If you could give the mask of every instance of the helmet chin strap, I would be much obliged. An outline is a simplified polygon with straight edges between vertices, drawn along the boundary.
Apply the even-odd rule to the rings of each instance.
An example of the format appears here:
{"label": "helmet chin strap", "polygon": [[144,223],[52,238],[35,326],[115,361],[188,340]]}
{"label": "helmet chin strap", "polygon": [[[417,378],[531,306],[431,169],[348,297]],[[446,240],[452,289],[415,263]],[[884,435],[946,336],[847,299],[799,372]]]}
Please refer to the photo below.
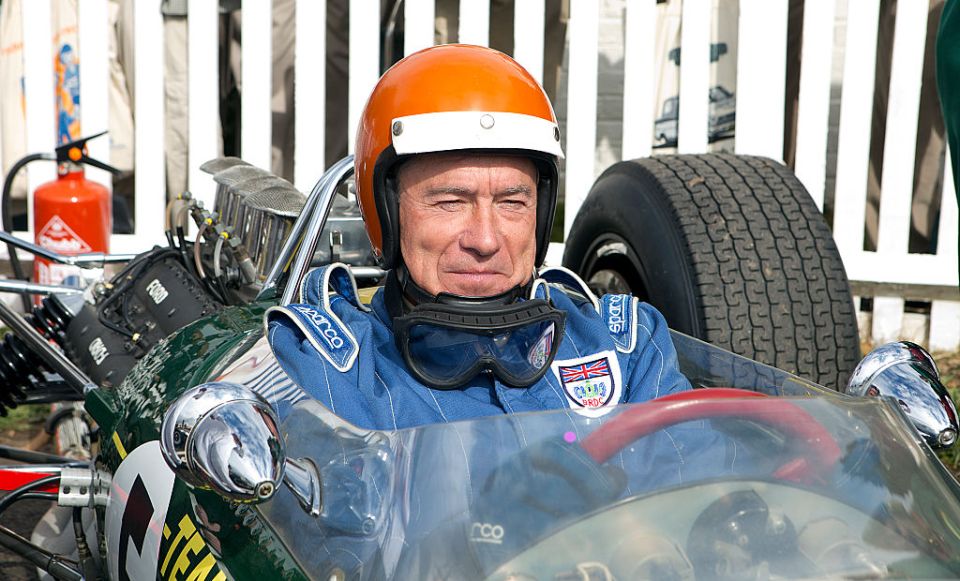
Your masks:
{"label": "helmet chin strap", "polygon": [[436,303],[463,307],[467,309],[471,308],[513,304],[520,299],[529,298],[536,275],[536,270],[532,272],[527,282],[515,286],[502,293],[487,297],[467,296],[443,292],[434,295],[419,286],[412,278],[405,264],[402,262],[388,273],[384,291],[386,304],[391,317],[395,318],[404,314],[417,305],[429,303]]}

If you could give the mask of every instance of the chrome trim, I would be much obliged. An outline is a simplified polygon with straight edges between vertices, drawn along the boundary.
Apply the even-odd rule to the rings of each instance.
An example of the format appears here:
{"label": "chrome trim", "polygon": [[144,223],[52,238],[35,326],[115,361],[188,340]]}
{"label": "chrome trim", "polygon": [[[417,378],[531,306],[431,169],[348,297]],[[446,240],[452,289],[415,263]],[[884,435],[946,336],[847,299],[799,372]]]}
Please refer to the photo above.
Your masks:
{"label": "chrome trim", "polygon": [[137,254],[118,254],[90,253],[74,255],[63,255],[24,240],[6,232],[0,231],[0,241],[4,242],[42,258],[58,263],[76,266],[99,265],[110,263],[127,262],[135,258]]}
{"label": "chrome trim", "polygon": [[[284,273],[289,264],[290,270],[283,292],[280,305],[284,306],[290,303],[309,267],[332,204],[337,187],[341,182],[353,173],[353,155],[348,155],[335,164],[323,174],[313,188],[301,213],[294,225],[257,296],[257,301],[275,297]],[[322,211],[316,210],[323,207]]]}
{"label": "chrome trim", "polygon": [[115,254],[89,253],[72,256],[63,256],[64,263],[78,266],[93,265],[99,265],[111,263],[124,263],[134,259],[139,254]]}
{"label": "chrome trim", "polygon": [[165,460],[179,477],[195,487],[213,490],[227,499],[238,502],[261,502],[272,497],[283,477],[285,459],[284,446],[277,427],[278,421],[270,404],[250,389],[236,384],[222,383],[206,383],[185,392],[169,409],[161,426],[160,446]]}
{"label": "chrome trim", "polygon": [[81,289],[66,286],[35,283],[14,279],[0,279],[0,294],[4,292],[26,294],[51,295],[55,294],[76,295],[81,295],[85,292]]}
{"label": "chrome trim", "polygon": [[286,469],[284,475],[284,483],[299,502],[304,510],[313,517],[320,517],[322,504],[320,477],[317,469],[313,462],[306,458],[296,459],[288,458],[286,462]]}
{"label": "chrome trim", "polygon": [[248,387],[234,383],[212,382],[192,388],[180,396],[168,410],[161,425],[160,446],[164,459],[177,476],[192,486],[213,491],[230,501],[248,503],[258,503],[271,499],[282,481],[306,512],[315,517],[321,516],[322,492],[320,472],[310,459],[286,459],[285,443],[279,432],[276,414],[268,402]]}
{"label": "chrome trim", "polygon": [[938,449],[951,447],[956,441],[960,426],[958,422],[956,407],[949,393],[941,381],[936,363],[927,351],[914,343],[904,341],[882,345],[870,352],[855,369],[844,391],[849,395],[872,397],[890,397],[894,399],[931,448]]}
{"label": "chrome trim", "polygon": [[386,271],[378,267],[370,266],[350,266],[348,265],[355,278],[359,279],[382,278],[386,273]]}
{"label": "chrome trim", "polygon": [[901,341],[884,344],[872,350],[857,366],[848,383],[847,389],[848,393],[851,387],[868,383],[870,379],[889,367],[903,362],[914,363],[921,366],[925,370],[939,380],[940,376],[939,371],[933,358],[925,349],[914,343],[906,341]]}

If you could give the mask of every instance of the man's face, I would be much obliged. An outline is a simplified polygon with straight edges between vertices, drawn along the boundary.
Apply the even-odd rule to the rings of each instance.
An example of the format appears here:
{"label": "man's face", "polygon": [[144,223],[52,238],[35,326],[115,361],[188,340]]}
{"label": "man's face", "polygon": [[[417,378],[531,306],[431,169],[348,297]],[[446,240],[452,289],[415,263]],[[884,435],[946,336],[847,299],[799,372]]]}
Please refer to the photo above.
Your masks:
{"label": "man's face", "polygon": [[398,173],[400,238],[401,255],[413,280],[431,295],[444,292],[467,296],[493,296],[528,281],[533,271],[536,251],[536,170],[531,160],[510,156],[444,153],[418,156],[402,165]]}

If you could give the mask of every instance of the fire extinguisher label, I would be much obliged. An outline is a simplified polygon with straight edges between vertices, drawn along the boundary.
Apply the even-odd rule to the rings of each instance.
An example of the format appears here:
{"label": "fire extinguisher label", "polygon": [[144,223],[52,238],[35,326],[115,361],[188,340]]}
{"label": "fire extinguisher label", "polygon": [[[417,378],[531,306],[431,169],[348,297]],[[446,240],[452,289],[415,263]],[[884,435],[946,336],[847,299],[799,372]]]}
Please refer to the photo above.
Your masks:
{"label": "fire extinguisher label", "polygon": [[63,254],[78,254],[91,252],[91,247],[68,226],[58,215],[54,215],[40,231],[37,235],[39,245],[50,250]]}
{"label": "fire extinguisher label", "polygon": [[42,284],[51,284],[56,285],[64,283],[64,280],[72,276],[80,276],[82,271],[78,266],[58,264],[49,264],[43,259],[38,258],[35,262],[37,267],[36,276],[36,281]]}

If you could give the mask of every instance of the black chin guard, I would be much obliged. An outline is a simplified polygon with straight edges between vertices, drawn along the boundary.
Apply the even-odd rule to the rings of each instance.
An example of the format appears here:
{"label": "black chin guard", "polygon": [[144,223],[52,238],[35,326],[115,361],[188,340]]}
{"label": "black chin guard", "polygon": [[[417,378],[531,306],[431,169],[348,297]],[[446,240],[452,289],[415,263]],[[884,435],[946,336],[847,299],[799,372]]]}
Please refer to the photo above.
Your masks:
{"label": "black chin guard", "polygon": [[455,389],[463,386],[480,373],[491,373],[505,385],[518,388],[529,387],[542,377],[554,359],[563,336],[566,313],[555,308],[549,298],[524,300],[531,294],[534,279],[493,297],[469,297],[445,293],[431,295],[414,283],[402,263],[388,278],[385,290],[387,307],[392,318],[396,343],[410,371],[422,383],[434,389]]}

